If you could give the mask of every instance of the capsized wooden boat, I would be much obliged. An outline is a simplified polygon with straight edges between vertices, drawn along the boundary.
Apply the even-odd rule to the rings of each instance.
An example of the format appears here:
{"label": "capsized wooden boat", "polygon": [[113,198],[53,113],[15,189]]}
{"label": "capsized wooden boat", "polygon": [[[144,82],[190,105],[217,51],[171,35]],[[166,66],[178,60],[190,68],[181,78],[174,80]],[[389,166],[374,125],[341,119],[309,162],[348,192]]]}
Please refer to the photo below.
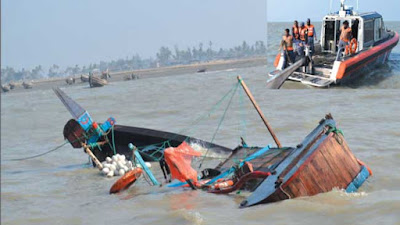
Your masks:
{"label": "capsized wooden boat", "polygon": [[101,87],[108,84],[107,80],[97,77],[93,76],[89,76],[89,81],[90,87]]}
{"label": "capsized wooden boat", "polygon": [[[134,153],[137,159],[139,155],[150,161],[159,161],[167,183],[171,179],[166,176],[171,171],[164,168],[173,168],[183,173],[177,161],[170,165],[168,158],[164,159],[164,150],[172,152],[182,146],[193,148],[190,143],[201,145],[204,149],[208,149],[202,157],[206,159],[208,151],[224,155],[223,160],[214,168],[207,168],[201,171],[200,179],[193,181],[189,179],[168,185],[172,187],[189,187],[193,189],[202,189],[212,193],[221,194],[231,193],[236,190],[246,190],[251,192],[250,196],[240,204],[242,208],[264,203],[270,203],[303,196],[310,196],[329,191],[335,188],[343,189],[348,192],[356,191],[372,173],[370,169],[353,155],[345,140],[342,132],[338,129],[332,116],[328,114],[310,134],[297,147],[282,147],[280,143],[260,109],[242,79],[238,77],[240,83],[251,100],[257,111],[273,137],[277,147],[249,147],[242,139],[242,145],[234,149],[227,148],[191,137],[172,133],[142,128],[115,125],[115,120],[111,117],[102,124],[98,125],[85,110],[58,88],[54,89],[54,91],[70,112],[73,117],[64,127],[64,136],[74,148],[84,147],[85,151],[97,161],[102,161],[108,156],[122,154],[131,160]],[[138,151],[131,147],[134,142]],[[100,163],[96,162],[97,167],[101,168]]]}
{"label": "capsized wooden boat", "polygon": [[[295,147],[277,148],[271,148],[268,146],[264,148],[240,146],[233,150],[230,156],[216,167],[213,171],[220,171],[211,180],[207,177],[199,182],[198,188],[207,190],[212,193],[223,194],[227,194],[239,189],[250,191],[251,195],[239,205],[242,207],[247,207],[264,203],[270,203],[298,197],[310,196],[330,191],[336,188],[345,190],[347,192],[355,192],[366,180],[372,173],[370,169],[362,162],[355,157],[349,148],[345,140],[342,132],[337,128],[334,120],[329,113],[318,125],[300,144]],[[231,174],[231,178],[222,181],[222,182],[231,181],[230,187],[220,188],[216,189],[212,187],[218,180],[226,178]],[[172,184],[171,187],[185,186],[185,183]],[[250,169],[243,169],[243,163],[248,163]],[[251,175],[264,174],[261,176],[251,176]]]}
{"label": "capsized wooden boat", "polygon": [[277,165],[272,167],[274,173],[259,184],[248,198],[241,203],[241,207],[247,207],[262,203],[269,203],[298,197],[315,195],[321,193],[328,192],[335,188],[343,189],[349,192],[354,192],[359,188],[372,173],[363,163],[354,156],[346,142],[342,132],[337,128],[334,120],[331,115],[327,115],[313,131],[295,148],[290,148],[290,154],[282,160]]}
{"label": "capsized wooden boat", "polygon": [[[283,53],[279,53],[276,57],[274,64],[277,70],[270,72],[269,77],[277,80],[277,76],[288,77],[289,80],[303,83],[303,84],[315,87],[329,87],[330,85],[351,83],[353,80],[358,79],[363,75],[368,73],[386,62],[392,50],[399,43],[399,35],[396,31],[389,30],[385,27],[382,15],[375,12],[363,13],[355,12],[352,7],[345,5],[343,0],[342,1],[340,11],[336,13],[326,15],[323,20],[322,24],[320,42],[315,44],[315,51],[312,55],[312,59],[302,65],[298,65],[295,72],[291,72],[289,77],[286,73],[278,72],[284,70],[285,61]],[[344,21],[349,22],[349,26],[352,30],[352,50],[344,51],[340,60],[336,60],[338,49],[336,45],[340,36],[339,31]],[[305,56],[310,55],[309,48],[305,47]]]}

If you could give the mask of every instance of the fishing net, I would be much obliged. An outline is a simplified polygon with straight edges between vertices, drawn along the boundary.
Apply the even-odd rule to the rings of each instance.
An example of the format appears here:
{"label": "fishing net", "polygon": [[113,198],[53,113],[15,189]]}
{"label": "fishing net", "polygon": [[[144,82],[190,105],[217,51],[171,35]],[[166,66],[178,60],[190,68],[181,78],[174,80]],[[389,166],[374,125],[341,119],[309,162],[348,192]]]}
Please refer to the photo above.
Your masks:
{"label": "fishing net", "polygon": [[164,150],[164,154],[165,160],[168,165],[170,169],[172,178],[183,182],[190,179],[195,182],[197,182],[197,171],[192,168],[191,164],[193,157],[197,157],[202,156],[200,152],[194,150],[190,145],[185,142],[181,143],[177,148],[171,147]]}

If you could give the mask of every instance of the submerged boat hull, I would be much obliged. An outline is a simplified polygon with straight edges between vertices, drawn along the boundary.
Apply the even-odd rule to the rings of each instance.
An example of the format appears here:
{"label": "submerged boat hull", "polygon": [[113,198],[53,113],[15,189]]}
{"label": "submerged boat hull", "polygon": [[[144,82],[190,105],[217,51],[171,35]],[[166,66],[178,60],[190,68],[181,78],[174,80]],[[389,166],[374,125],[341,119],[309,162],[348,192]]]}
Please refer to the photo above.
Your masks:
{"label": "submerged boat hull", "polygon": [[325,120],[321,121],[320,125],[310,134],[306,138],[290,155],[275,168],[276,174],[270,176],[263,181],[246,200],[241,203],[241,208],[263,203],[269,203],[297,197],[310,196],[330,191],[335,188],[344,189],[351,191],[355,191],[367,178],[370,174],[365,175],[366,167],[359,162],[352,153],[340,131],[335,128],[335,121],[328,116]]}
{"label": "submerged boat hull", "polygon": [[193,144],[194,143],[199,145],[216,153],[222,153],[227,154],[232,152],[232,150],[228,148],[214,144],[198,139],[178,134],[167,132],[143,128],[118,125],[115,125],[113,130],[107,135],[111,143],[103,145],[101,148],[95,148],[92,150],[94,154],[100,161],[104,161],[106,157],[110,157],[114,155],[113,145],[115,145],[116,153],[125,155],[129,160],[132,156],[132,150],[130,150],[128,146],[130,142],[139,149],[141,155],[145,161],[157,161],[163,157],[163,150],[168,147],[177,147],[184,141]]}

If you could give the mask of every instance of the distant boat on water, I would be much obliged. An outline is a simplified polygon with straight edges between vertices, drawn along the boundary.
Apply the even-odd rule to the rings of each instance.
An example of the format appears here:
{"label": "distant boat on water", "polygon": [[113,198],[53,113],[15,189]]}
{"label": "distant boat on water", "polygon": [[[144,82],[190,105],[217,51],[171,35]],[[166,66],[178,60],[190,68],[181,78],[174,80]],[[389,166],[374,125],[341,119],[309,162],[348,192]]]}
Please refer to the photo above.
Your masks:
{"label": "distant boat on water", "polygon": [[107,80],[97,77],[96,77],[92,75],[92,76],[89,77],[89,84],[91,88],[96,87],[101,87],[108,84]]}
{"label": "distant boat on water", "polygon": [[133,74],[127,75],[124,76],[124,80],[127,81],[132,80],[139,79],[139,76],[132,73]]}
{"label": "distant boat on water", "polygon": [[9,86],[11,90],[13,89],[18,85],[14,82],[12,80],[9,84]]}
{"label": "distant boat on water", "polygon": [[5,92],[11,91],[10,90],[10,89],[9,85],[2,85],[1,88],[2,86],[2,91]]}
{"label": "distant boat on water", "polygon": [[22,84],[22,86],[26,89],[32,89],[33,87],[33,83],[31,82],[25,82],[25,80]]}
{"label": "distant boat on water", "polygon": [[200,69],[196,72],[199,73],[203,73],[207,71],[207,69],[205,68],[201,68],[203,69]]}
{"label": "distant boat on water", "polygon": [[68,85],[71,85],[75,83],[75,78],[73,77],[68,77],[70,78],[66,78],[66,80],[65,80]]}

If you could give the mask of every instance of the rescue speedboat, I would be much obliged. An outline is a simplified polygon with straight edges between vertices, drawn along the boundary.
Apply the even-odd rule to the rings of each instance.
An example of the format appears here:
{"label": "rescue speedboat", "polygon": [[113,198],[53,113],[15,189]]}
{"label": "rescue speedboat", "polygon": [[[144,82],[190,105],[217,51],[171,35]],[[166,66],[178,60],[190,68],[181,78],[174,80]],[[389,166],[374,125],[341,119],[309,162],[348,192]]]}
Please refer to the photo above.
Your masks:
{"label": "rescue speedboat", "polygon": [[[276,58],[274,64],[277,69],[269,74],[271,78],[269,82],[276,81],[278,76],[283,76],[284,80],[282,82],[287,79],[316,87],[328,87],[333,84],[342,84],[349,83],[366,73],[377,66],[384,64],[387,60],[393,48],[398,44],[399,38],[399,34],[386,28],[382,17],[378,12],[359,13],[353,10],[353,7],[345,5],[345,0],[341,0],[341,8],[338,12],[326,15],[323,19],[321,32],[320,43],[315,44],[315,53],[309,52],[310,48],[306,45],[305,52],[305,59],[308,55],[312,55],[304,63],[288,68],[283,68],[285,58],[283,53],[279,53]],[[352,30],[352,39],[346,50],[342,54],[339,60],[335,59],[339,50],[337,45],[340,35],[340,28],[344,20],[348,22],[349,26]],[[280,88],[276,84],[273,88]]]}

